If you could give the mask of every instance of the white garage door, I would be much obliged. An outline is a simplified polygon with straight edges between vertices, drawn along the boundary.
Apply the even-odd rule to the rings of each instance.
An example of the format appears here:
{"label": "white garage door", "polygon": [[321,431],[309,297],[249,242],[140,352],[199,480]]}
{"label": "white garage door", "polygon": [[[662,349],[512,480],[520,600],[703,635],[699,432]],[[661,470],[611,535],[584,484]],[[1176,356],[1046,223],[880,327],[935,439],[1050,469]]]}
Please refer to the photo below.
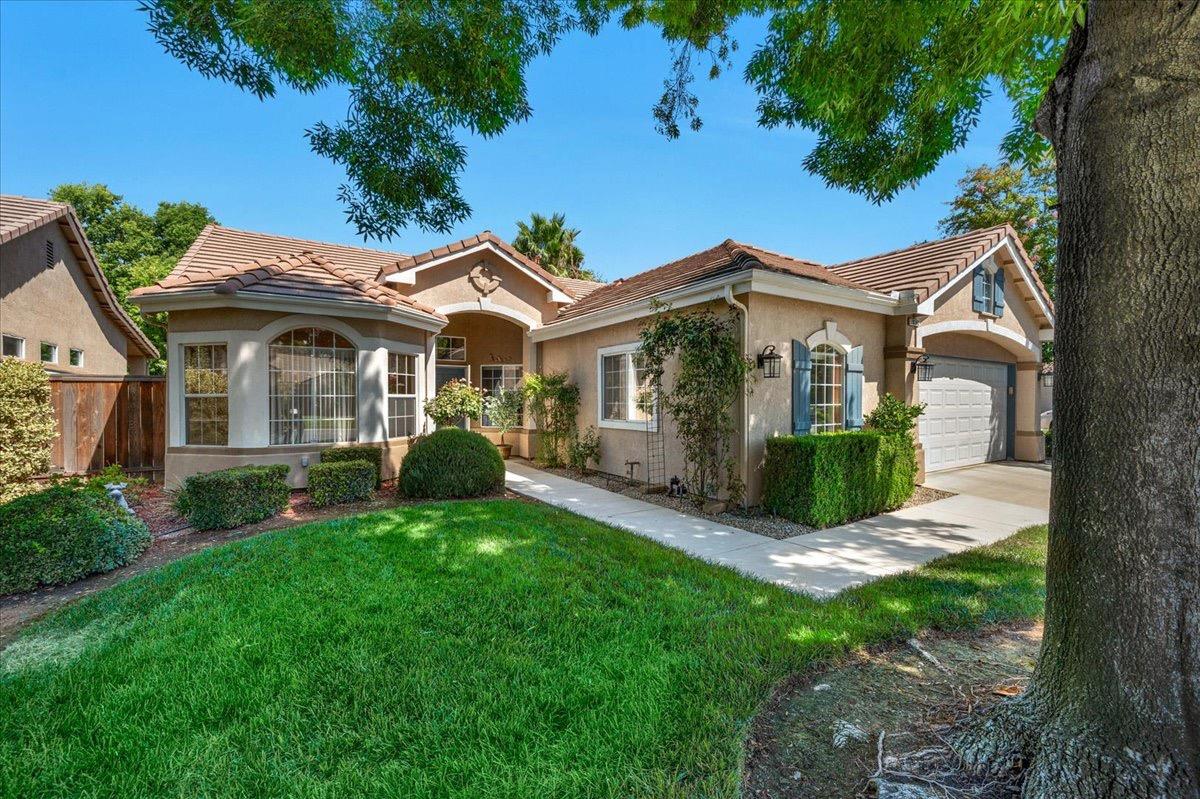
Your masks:
{"label": "white garage door", "polygon": [[919,422],[919,435],[925,451],[926,471],[936,471],[1006,458],[1008,366],[999,363],[929,356],[934,366],[932,380],[920,383],[920,400],[928,405]]}

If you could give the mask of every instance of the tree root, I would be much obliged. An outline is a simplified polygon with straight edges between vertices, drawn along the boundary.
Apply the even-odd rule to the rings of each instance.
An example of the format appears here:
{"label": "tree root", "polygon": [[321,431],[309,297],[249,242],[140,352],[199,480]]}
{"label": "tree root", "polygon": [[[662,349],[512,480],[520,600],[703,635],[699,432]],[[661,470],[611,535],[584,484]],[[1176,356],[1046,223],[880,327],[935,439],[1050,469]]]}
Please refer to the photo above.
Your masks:
{"label": "tree root", "polygon": [[1132,748],[1107,746],[1094,731],[1067,712],[1048,715],[1035,690],[1022,696],[1000,703],[955,735],[949,742],[966,770],[975,774],[1001,778],[1024,772],[1023,799],[1167,799],[1195,795],[1195,786],[1189,783],[1187,770],[1162,751],[1136,751]]}

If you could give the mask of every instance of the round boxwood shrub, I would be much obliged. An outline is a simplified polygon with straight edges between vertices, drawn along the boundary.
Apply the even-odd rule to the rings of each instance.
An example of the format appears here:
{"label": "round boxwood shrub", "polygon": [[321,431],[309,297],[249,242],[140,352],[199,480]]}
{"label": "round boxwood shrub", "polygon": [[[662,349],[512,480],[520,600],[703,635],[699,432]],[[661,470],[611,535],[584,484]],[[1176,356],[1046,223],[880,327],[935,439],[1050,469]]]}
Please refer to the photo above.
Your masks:
{"label": "round boxwood shrub", "polygon": [[441,499],[480,496],[500,489],[504,484],[505,469],[503,461],[496,447],[480,434],[456,428],[444,428],[416,441],[403,460],[400,473],[400,489],[406,497]]}
{"label": "round boxwood shrub", "polygon": [[90,574],[110,571],[135,560],[150,544],[150,531],[140,519],[120,508],[101,491],[74,484],[60,484],[0,505],[0,594],[31,590],[40,585],[56,585],[72,582]]}

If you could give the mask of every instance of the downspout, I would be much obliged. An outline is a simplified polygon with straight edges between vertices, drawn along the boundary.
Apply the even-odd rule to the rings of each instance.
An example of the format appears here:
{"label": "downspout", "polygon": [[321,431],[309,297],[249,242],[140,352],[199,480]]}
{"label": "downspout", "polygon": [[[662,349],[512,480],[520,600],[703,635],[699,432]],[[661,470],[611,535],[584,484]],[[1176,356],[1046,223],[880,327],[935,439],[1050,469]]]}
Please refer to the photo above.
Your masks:
{"label": "downspout", "polygon": [[[749,429],[749,409],[748,392],[744,387],[742,401],[742,438],[741,447],[742,453],[741,474],[743,481],[743,493],[742,504],[744,508],[747,503],[746,492],[748,491],[749,463],[750,458],[749,449],[750,434]],[[725,284],[723,296],[728,305],[740,311],[742,320],[742,347],[744,357],[750,358],[751,354],[749,350],[749,327],[748,308],[734,297],[731,284]]]}

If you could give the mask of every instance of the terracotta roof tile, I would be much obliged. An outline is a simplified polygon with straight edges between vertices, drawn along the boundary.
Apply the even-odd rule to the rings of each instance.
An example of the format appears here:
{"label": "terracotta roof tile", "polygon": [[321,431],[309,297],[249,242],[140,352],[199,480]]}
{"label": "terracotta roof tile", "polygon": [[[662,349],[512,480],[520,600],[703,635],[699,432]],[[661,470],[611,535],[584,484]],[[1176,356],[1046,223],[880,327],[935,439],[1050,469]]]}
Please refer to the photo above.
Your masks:
{"label": "terracotta roof tile", "polygon": [[441,318],[433,308],[419,303],[375,279],[383,267],[404,256],[394,253],[232,229],[210,224],[203,231],[169,275],[153,287],[140,288],[132,294],[138,297],[168,292],[208,290],[229,296],[243,290],[258,294],[369,303],[393,307],[407,307]]}
{"label": "terracotta roof tile", "polygon": [[[926,300],[1007,237],[1013,241],[1023,259],[1032,263],[1014,229],[1008,224],[973,231],[944,239],[923,243],[881,254],[846,262],[829,267],[835,273],[881,292],[913,292],[917,302]],[[1052,307],[1044,285],[1033,269],[1033,278],[1047,305]]]}
{"label": "terracotta roof tile", "polygon": [[0,195],[0,243],[4,243],[66,215],[71,212],[71,206],[65,203],[13,195]]}
{"label": "terracotta roof tile", "polygon": [[645,299],[692,284],[748,269],[758,269],[785,274],[843,287],[870,290],[817,264],[728,239],[720,244],[653,269],[597,287],[577,302],[562,309],[553,324],[602,310]]}

